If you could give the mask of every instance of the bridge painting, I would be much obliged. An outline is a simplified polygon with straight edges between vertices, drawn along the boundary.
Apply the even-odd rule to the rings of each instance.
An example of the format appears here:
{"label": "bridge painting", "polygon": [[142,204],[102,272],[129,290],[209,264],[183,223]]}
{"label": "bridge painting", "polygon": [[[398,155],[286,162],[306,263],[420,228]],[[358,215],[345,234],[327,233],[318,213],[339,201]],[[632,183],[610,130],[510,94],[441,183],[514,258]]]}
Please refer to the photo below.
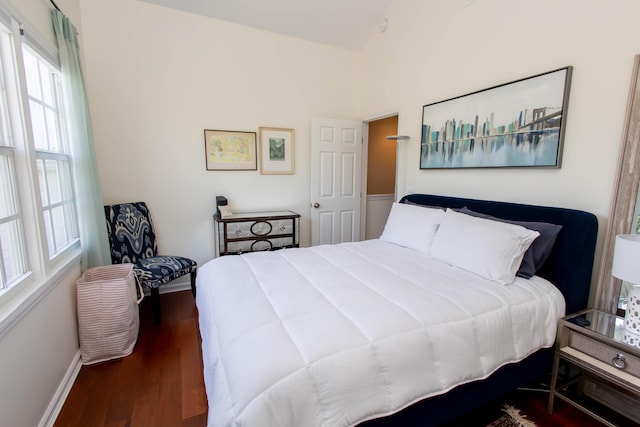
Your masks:
{"label": "bridge painting", "polygon": [[420,168],[424,169],[502,167],[560,167],[566,113],[572,66],[546,73],[424,106],[423,111]]}

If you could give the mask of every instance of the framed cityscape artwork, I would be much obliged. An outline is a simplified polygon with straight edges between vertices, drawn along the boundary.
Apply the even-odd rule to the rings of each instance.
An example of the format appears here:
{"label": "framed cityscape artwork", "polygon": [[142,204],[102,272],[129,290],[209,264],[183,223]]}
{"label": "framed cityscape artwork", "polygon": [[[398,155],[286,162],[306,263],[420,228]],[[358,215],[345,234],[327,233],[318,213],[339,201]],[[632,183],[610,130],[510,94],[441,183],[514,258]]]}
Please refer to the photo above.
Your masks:
{"label": "framed cityscape artwork", "polygon": [[446,100],[422,106],[422,121],[420,169],[523,167],[537,167],[560,168],[572,68],[571,66],[559,69]]}

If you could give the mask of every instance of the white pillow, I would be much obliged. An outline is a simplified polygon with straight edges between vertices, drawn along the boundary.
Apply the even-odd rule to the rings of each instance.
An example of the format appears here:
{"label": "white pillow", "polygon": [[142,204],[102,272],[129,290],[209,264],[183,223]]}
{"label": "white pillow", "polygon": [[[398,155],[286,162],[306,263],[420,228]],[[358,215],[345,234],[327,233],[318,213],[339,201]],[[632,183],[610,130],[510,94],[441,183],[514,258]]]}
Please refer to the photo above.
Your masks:
{"label": "white pillow", "polygon": [[445,210],[422,207],[420,206],[394,202],[389,215],[380,239],[389,242],[405,247],[411,248],[427,254],[438,227],[445,215]]}
{"label": "white pillow", "polygon": [[540,234],[536,231],[532,231],[521,226],[482,218],[474,217],[447,209],[445,216],[437,232],[430,249],[430,256],[452,265],[474,273],[484,278],[503,284],[511,283],[514,279],[526,251],[532,243]]}

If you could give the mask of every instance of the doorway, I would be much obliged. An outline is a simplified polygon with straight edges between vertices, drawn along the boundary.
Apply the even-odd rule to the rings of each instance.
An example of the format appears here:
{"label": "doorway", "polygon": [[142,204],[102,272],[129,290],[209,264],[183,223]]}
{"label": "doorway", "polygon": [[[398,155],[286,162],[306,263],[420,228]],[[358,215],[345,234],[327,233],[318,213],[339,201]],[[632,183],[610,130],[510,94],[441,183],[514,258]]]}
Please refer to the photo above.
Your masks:
{"label": "doorway", "polygon": [[396,183],[396,170],[397,140],[387,140],[387,136],[398,134],[398,114],[364,122],[367,129],[366,162],[366,195],[364,205],[364,239],[372,239],[379,238],[382,232],[395,197]]}

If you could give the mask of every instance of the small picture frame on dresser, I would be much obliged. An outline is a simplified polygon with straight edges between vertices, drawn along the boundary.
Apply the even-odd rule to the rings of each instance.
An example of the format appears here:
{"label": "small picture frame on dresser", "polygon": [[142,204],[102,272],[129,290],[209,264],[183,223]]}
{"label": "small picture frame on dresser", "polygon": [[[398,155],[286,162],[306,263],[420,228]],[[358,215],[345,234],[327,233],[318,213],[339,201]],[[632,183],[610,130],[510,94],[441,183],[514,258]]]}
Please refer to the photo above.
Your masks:
{"label": "small picture frame on dresser", "polygon": [[294,155],[294,129],[279,128],[259,127],[260,156],[261,174],[295,174]]}

